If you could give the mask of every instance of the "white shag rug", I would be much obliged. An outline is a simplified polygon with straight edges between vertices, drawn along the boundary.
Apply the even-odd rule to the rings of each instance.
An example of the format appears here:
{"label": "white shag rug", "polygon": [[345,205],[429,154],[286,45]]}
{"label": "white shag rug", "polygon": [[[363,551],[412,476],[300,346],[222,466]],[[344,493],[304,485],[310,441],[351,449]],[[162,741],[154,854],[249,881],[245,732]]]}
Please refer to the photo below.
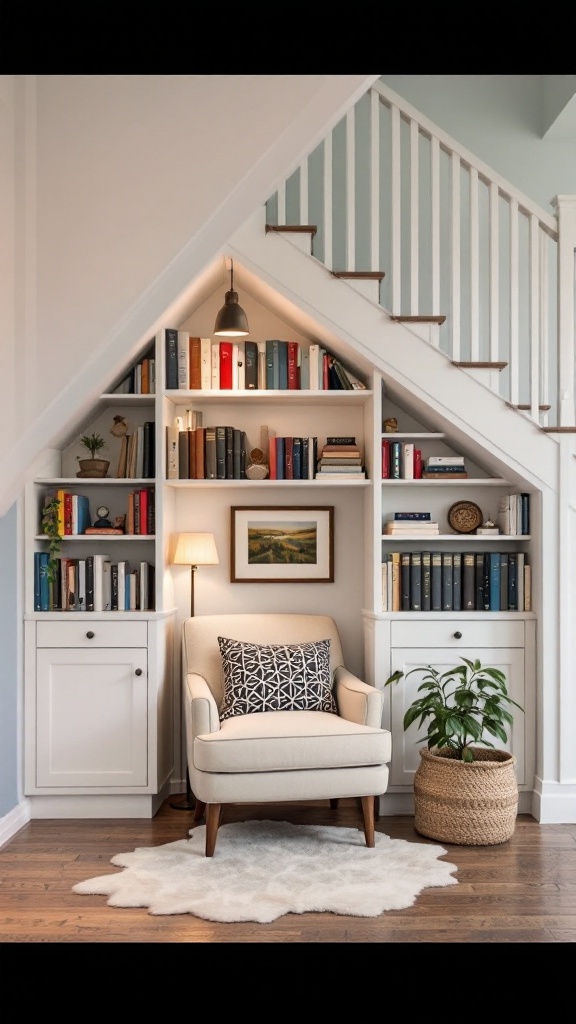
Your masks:
{"label": "white shag rug", "polygon": [[112,907],[147,907],[151,915],[191,914],[210,921],[268,923],[287,913],[328,912],[347,916],[376,917],[385,911],[410,907],[424,888],[455,885],[456,865],[440,860],[447,850],[430,842],[414,843],[376,833],[376,847],[366,848],[363,831],[341,827],[298,825],[266,819],[221,825],[213,858],[204,857],[205,825],[190,830],[190,838],[155,847],[144,847],[112,857],[111,863],[125,870],[89,879],[73,886],[74,893],[106,895]]}

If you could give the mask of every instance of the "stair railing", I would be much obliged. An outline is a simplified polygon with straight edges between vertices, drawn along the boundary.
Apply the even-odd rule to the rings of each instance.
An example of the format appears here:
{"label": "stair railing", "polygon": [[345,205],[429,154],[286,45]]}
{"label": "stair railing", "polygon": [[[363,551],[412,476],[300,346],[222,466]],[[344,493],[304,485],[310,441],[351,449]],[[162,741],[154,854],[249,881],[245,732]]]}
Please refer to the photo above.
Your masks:
{"label": "stair railing", "polygon": [[541,209],[387,87],[377,81],[266,204],[267,223],[278,225],[315,225],[311,252],[332,272],[385,273],[380,285],[379,304],[393,317],[447,317],[431,340],[453,362],[472,369],[490,369],[489,380],[499,395],[547,431],[574,429],[576,424],[574,360],[575,302],[576,196],[557,196],[553,201],[555,215]]}

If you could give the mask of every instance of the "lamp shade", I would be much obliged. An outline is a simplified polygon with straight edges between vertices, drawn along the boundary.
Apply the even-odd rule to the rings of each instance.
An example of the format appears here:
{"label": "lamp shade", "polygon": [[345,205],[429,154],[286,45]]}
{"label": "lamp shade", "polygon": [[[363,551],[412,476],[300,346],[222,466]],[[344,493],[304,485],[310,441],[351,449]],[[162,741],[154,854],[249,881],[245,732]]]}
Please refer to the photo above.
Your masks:
{"label": "lamp shade", "polygon": [[224,304],[219,311],[216,318],[214,330],[214,334],[218,336],[231,337],[241,337],[249,334],[249,329],[246,315],[243,309],[239,304],[238,299],[238,293],[234,290],[233,281],[233,262],[231,259],[231,278],[230,289],[226,292]]}
{"label": "lamp shade", "polygon": [[195,566],[202,565],[214,565],[219,564],[219,560],[214,537],[212,533],[179,533],[173,560],[173,564],[179,564]]}

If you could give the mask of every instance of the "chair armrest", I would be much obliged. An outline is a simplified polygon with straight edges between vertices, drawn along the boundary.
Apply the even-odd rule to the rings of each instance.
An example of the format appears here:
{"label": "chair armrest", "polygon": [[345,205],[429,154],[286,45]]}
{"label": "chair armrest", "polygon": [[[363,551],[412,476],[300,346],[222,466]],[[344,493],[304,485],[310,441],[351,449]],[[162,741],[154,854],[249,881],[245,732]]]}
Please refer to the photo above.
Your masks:
{"label": "chair armrest", "polygon": [[366,725],[376,728],[382,728],[382,718],[384,703],[384,697],[381,691],[361,680],[341,665],[336,669],[334,688],[338,709],[340,717],[357,724]]}
{"label": "chair armrest", "polygon": [[185,678],[184,689],[184,705],[187,739],[193,742],[196,736],[219,731],[220,727],[219,714],[217,704],[205,679],[200,675],[193,673],[188,673]]}

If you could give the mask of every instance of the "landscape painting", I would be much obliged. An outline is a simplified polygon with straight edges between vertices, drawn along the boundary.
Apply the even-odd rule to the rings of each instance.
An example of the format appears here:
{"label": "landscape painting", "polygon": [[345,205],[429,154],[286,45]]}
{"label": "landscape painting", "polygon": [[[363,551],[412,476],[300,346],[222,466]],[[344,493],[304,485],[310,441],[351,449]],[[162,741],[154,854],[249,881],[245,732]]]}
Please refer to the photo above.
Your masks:
{"label": "landscape painting", "polygon": [[333,507],[283,506],[257,507],[240,506],[232,508],[231,582],[333,582]]}

